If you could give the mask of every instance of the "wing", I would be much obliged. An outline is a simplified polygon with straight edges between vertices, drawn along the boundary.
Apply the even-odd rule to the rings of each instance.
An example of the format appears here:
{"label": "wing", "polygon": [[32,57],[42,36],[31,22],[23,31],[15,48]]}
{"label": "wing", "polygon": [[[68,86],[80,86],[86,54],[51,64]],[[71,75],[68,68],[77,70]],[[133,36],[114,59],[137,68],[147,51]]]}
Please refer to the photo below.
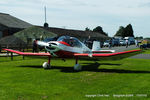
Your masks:
{"label": "wing", "polygon": [[101,50],[97,51],[92,51],[92,53],[114,53],[116,51],[114,50]]}
{"label": "wing", "polygon": [[111,53],[105,54],[107,53],[103,54],[78,54],[80,53],[74,54],[74,56],[79,57],[107,57],[119,55],[128,54],[129,53],[141,51],[142,50],[131,50],[129,51],[119,52],[115,53]]}
{"label": "wing", "polygon": [[14,50],[10,49],[2,49],[13,53],[15,53],[20,55],[29,56],[51,56],[50,53],[27,53]]}

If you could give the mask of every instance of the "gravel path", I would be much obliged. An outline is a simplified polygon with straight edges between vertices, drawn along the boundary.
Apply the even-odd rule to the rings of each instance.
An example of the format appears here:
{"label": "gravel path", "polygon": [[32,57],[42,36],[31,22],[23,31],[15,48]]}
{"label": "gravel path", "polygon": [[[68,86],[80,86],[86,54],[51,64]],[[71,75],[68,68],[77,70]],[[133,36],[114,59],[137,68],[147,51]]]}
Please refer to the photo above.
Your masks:
{"label": "gravel path", "polygon": [[143,59],[150,59],[150,54],[139,54],[131,57],[130,58]]}
{"label": "gravel path", "polygon": [[127,48],[124,46],[113,47],[110,49],[107,47],[101,48],[102,50],[115,50],[115,52],[120,52],[128,50],[136,49],[139,48],[134,45],[130,45],[132,46],[128,46],[128,48]]}
{"label": "gravel path", "polygon": [[[127,48],[124,46],[117,47],[113,47],[110,49],[107,47],[102,48],[102,49],[107,50],[115,50],[116,52],[120,52],[128,50],[134,49],[138,48],[134,45],[132,45]],[[136,55],[129,58],[142,59],[150,59],[150,54],[138,54]]]}

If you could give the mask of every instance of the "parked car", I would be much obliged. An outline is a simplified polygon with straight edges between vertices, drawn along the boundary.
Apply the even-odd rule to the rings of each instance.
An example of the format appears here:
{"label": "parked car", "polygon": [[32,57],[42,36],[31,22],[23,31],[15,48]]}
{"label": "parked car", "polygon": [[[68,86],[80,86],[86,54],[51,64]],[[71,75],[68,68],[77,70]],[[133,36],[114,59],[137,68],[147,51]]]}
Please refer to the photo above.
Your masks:
{"label": "parked car", "polygon": [[113,39],[112,42],[112,46],[119,46],[120,44],[119,39]]}
{"label": "parked car", "polygon": [[129,45],[131,45],[135,44],[135,40],[134,37],[126,37],[123,39],[128,39],[129,43]]}
{"label": "parked car", "polygon": [[103,43],[103,47],[108,47],[109,45],[109,40],[108,40]]}
{"label": "parked car", "polygon": [[126,44],[125,40],[121,40],[119,41],[121,46],[125,46]]}

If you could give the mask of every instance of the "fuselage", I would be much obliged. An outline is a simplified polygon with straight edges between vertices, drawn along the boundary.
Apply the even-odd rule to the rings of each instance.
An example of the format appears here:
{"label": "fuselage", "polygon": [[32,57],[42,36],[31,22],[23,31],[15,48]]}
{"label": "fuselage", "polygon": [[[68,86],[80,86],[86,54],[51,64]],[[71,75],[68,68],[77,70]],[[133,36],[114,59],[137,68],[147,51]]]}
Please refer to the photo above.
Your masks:
{"label": "fuselage", "polygon": [[77,39],[73,37],[69,37],[69,36],[67,37],[63,36],[61,37],[56,41],[52,41],[48,42],[48,44],[49,45],[45,46],[45,48],[52,56],[61,57],[73,57],[74,53],[91,53],[92,51],[90,49]]}

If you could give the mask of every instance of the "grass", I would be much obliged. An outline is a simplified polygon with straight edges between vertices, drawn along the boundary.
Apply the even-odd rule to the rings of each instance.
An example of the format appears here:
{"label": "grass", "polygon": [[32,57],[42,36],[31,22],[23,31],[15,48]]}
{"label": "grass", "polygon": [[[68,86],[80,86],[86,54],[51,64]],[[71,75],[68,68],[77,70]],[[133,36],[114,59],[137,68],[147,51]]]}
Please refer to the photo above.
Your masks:
{"label": "grass", "polygon": [[[9,57],[1,57],[0,60],[0,100],[94,100],[100,100],[98,99],[109,100],[107,99],[114,100],[118,99],[123,100],[130,99],[135,100],[139,100],[150,99],[150,65],[149,60],[141,59],[128,59],[108,61],[100,61],[99,63],[95,63],[92,61],[79,61],[83,67],[83,70],[79,72],[73,72],[73,68],[75,61],[73,60],[68,60],[65,62],[61,60],[52,60],[52,64],[53,68],[49,70],[44,70],[41,66],[45,59],[35,59],[27,58],[23,61],[21,56],[16,56],[18,57],[14,57],[14,61],[11,61]],[[133,97],[113,97],[114,94],[121,94],[126,95],[133,94]],[[146,94],[146,97],[142,96],[136,96],[139,94]],[[106,93],[110,97],[104,97]]]}
{"label": "grass", "polygon": [[150,49],[146,49],[148,50],[142,50],[144,51],[143,54],[150,54]]}

